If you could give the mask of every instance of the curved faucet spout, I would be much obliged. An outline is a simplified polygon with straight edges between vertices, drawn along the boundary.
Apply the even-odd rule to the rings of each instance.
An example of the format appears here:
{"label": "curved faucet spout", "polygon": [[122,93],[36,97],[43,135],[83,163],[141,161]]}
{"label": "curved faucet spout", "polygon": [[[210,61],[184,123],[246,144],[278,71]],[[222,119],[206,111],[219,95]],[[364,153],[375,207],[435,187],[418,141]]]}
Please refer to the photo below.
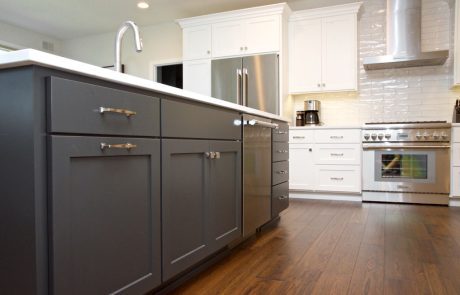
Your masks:
{"label": "curved faucet spout", "polygon": [[115,42],[115,71],[120,72],[122,68],[121,63],[121,42],[123,38],[124,34],[127,30],[128,28],[132,28],[132,29],[134,33],[134,38],[136,50],[137,52],[141,52],[143,47],[142,41],[140,37],[139,30],[138,26],[132,21],[125,21],[120,27],[117,32]]}

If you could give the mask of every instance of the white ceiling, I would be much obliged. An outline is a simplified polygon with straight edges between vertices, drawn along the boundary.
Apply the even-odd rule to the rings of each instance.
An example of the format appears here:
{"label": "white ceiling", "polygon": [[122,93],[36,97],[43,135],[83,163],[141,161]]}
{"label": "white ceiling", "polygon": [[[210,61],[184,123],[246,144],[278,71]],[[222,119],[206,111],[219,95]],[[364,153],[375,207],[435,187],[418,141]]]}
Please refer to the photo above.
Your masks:
{"label": "white ceiling", "polygon": [[283,2],[288,2],[292,7],[301,2],[307,8],[357,1],[355,0],[232,0],[147,0],[151,7],[146,10],[139,10],[136,5],[138,0],[26,0],[0,0],[0,21],[51,36],[60,39],[71,39],[89,35],[115,31],[122,22],[129,19],[134,21],[141,26],[147,26],[182,18],[238,9]]}

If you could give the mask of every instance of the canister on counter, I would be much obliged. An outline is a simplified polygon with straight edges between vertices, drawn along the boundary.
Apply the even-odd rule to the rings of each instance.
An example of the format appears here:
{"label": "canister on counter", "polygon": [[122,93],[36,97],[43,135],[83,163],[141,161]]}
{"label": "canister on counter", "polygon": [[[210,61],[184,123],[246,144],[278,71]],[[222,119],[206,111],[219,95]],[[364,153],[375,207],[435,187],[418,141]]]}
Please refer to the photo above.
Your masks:
{"label": "canister on counter", "polygon": [[304,126],[305,124],[305,111],[297,111],[296,114],[296,126]]}

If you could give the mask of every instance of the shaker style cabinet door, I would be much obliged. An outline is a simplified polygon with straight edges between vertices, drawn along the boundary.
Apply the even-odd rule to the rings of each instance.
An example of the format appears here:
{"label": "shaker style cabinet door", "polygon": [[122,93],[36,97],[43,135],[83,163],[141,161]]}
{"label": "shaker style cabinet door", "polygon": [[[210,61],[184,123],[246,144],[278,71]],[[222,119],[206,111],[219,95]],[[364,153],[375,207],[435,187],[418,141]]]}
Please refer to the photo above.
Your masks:
{"label": "shaker style cabinet door", "polygon": [[235,21],[231,21],[216,23],[212,25],[212,58],[231,56],[239,55],[244,54],[244,46],[243,42],[244,26],[243,22],[240,20]]}
{"label": "shaker style cabinet door", "polygon": [[211,57],[211,25],[205,25],[203,26],[197,26],[185,28],[183,30],[183,52],[184,60],[203,59]]}
{"label": "shaker style cabinet door", "polygon": [[204,140],[184,140],[168,139],[162,141],[162,210],[163,244],[163,280],[167,280],[203,259],[209,254],[207,229],[208,193],[207,188],[209,184],[209,161],[204,153],[209,152],[209,142]]}
{"label": "shaker style cabinet door", "polygon": [[[52,294],[112,294],[121,292],[125,294],[144,294],[161,283],[160,185],[160,141],[155,139],[68,136],[50,136],[51,154],[51,189],[49,202],[50,246],[50,288]],[[113,145],[101,148],[102,143]]]}
{"label": "shaker style cabinet door", "polygon": [[211,59],[201,59],[203,60],[183,61],[183,89],[198,93],[204,95],[211,96]]}
{"label": "shaker style cabinet door", "polygon": [[315,189],[315,178],[316,171],[314,163],[315,161],[313,149],[314,149],[314,145],[308,144],[289,144],[289,155],[290,159],[289,164],[289,190],[311,190]]}
{"label": "shaker style cabinet door", "polygon": [[280,49],[281,39],[280,41],[281,31],[280,20],[280,16],[276,15],[274,16],[266,16],[250,18],[245,21],[244,35],[244,54],[258,54],[268,52],[278,52]]}
{"label": "shaker style cabinet door", "polygon": [[213,251],[222,248],[241,236],[242,231],[241,226],[242,177],[241,162],[241,142],[211,141],[210,150],[220,153],[216,159],[210,160],[210,201],[209,221],[210,233],[210,244]]}

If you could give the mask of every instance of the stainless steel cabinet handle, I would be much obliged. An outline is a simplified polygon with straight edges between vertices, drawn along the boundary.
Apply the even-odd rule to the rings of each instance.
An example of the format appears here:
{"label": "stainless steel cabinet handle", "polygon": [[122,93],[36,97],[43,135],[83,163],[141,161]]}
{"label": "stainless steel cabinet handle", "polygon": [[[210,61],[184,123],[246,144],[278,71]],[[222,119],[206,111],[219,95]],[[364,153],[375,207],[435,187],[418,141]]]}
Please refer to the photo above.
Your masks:
{"label": "stainless steel cabinet handle", "polygon": [[220,152],[214,152],[210,151],[212,152],[206,152],[204,153],[206,158],[211,159],[220,159],[221,157],[221,156]]}
{"label": "stainless steel cabinet handle", "polygon": [[345,155],[342,153],[332,153],[329,155],[333,156],[338,157],[342,157]]}
{"label": "stainless steel cabinet handle", "polygon": [[121,144],[114,144],[100,143],[100,148],[101,150],[110,149],[123,149],[130,150],[137,147],[137,145],[129,143]]}
{"label": "stainless steel cabinet handle", "polygon": [[[286,131],[275,131],[276,134],[288,134],[288,132]],[[295,136],[294,138],[296,138]]]}
{"label": "stainless steel cabinet handle", "polygon": [[253,119],[254,120],[250,120],[249,119],[248,124],[254,126],[260,125],[258,126],[266,127],[274,129],[278,128],[279,125],[275,123],[271,123],[257,120]]}
{"label": "stainless steel cabinet handle", "polygon": [[288,174],[288,171],[286,170],[280,170],[282,171],[277,171],[277,174]]}
{"label": "stainless steel cabinet handle", "polygon": [[399,150],[423,149],[449,149],[451,145],[418,145],[410,146],[390,145],[379,145],[375,146],[369,145],[363,145],[363,150],[390,150],[394,149]]}
{"label": "stainless steel cabinet handle", "polygon": [[99,110],[98,110],[100,114],[109,113],[113,113],[120,114],[124,115],[128,117],[133,116],[137,114],[137,112],[125,109],[112,108],[108,107],[99,107]]}
{"label": "stainless steel cabinet handle", "polygon": [[247,68],[243,68],[242,92],[242,105],[247,106],[248,88],[248,72]]}
{"label": "stainless steel cabinet handle", "polygon": [[341,136],[330,136],[330,139],[342,139],[345,137]]}
{"label": "stainless steel cabinet handle", "polygon": [[277,153],[288,153],[288,151],[286,150],[277,150]]}
{"label": "stainless steel cabinet handle", "polygon": [[214,156],[215,154],[214,159],[220,159],[221,157],[221,153],[219,152],[214,152]]}
{"label": "stainless steel cabinet handle", "polygon": [[204,154],[206,158],[211,158],[211,152],[205,152]]}
{"label": "stainless steel cabinet handle", "polygon": [[280,200],[284,200],[288,198],[288,196],[284,195],[282,195],[277,198]]}
{"label": "stainless steel cabinet handle", "polygon": [[305,136],[293,136],[293,139],[305,139]]}
{"label": "stainless steel cabinet handle", "polygon": [[344,178],[342,177],[331,177],[330,180],[332,180],[335,181],[333,180],[338,181],[343,181]]}
{"label": "stainless steel cabinet handle", "polygon": [[237,81],[236,87],[237,97],[237,103],[241,105],[242,103],[241,97],[241,93],[242,75],[242,71],[241,69],[237,69],[236,71]]}

